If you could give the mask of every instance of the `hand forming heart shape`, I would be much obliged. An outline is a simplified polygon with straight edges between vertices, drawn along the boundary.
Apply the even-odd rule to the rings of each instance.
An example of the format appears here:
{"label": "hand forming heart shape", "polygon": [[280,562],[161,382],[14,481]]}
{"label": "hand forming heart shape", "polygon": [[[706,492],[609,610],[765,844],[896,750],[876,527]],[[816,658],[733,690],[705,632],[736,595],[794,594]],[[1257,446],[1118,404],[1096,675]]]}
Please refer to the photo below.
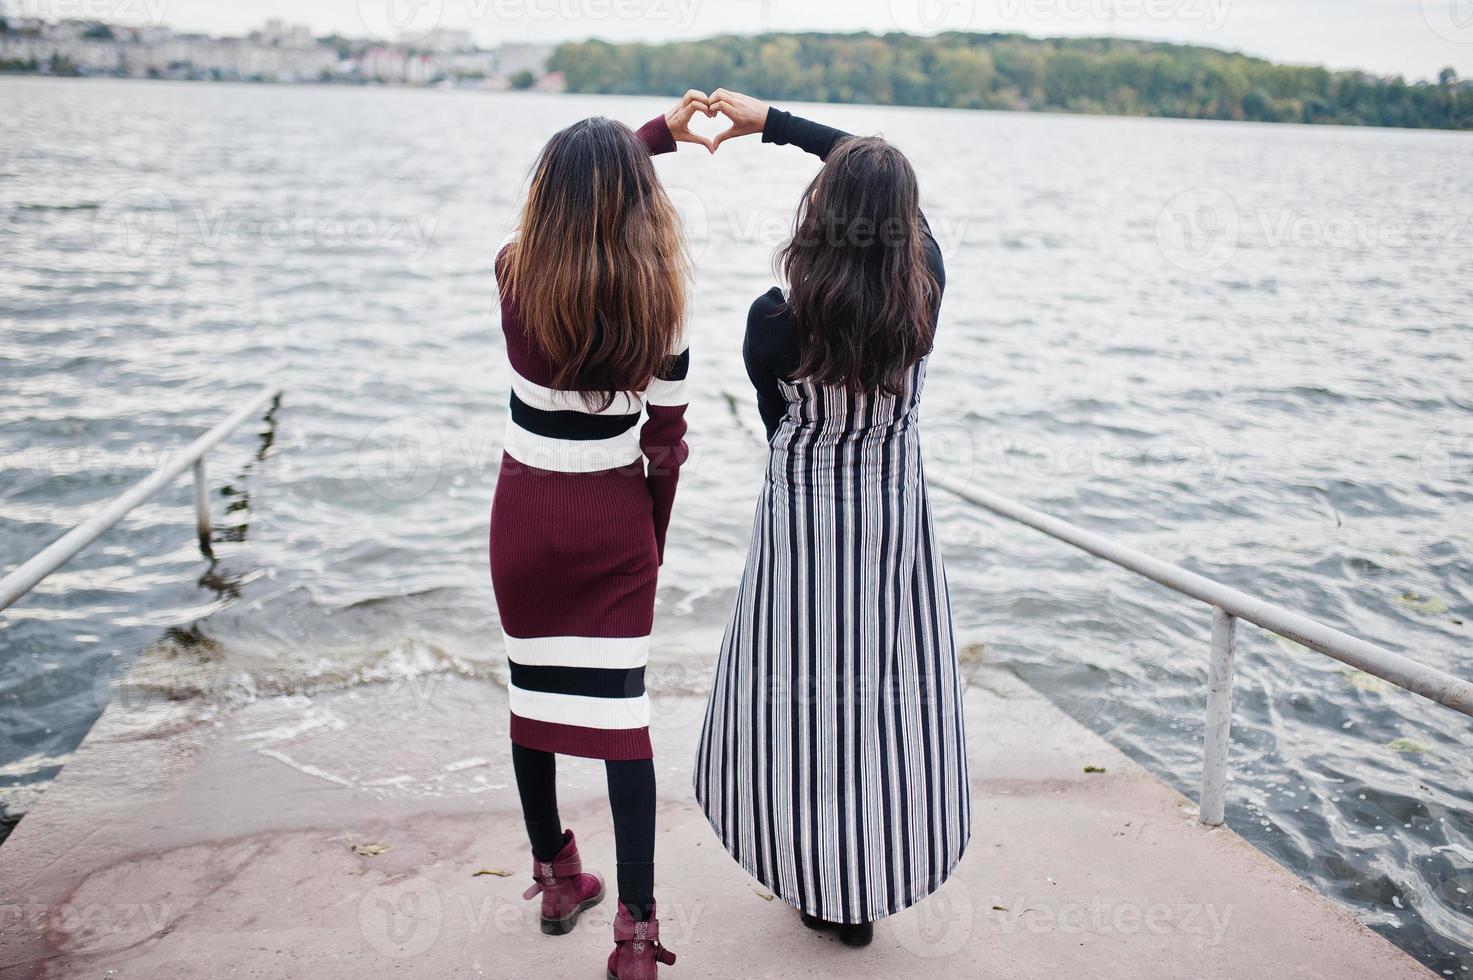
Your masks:
{"label": "hand forming heart shape", "polygon": [[[725,140],[762,132],[768,115],[768,106],[759,100],[743,94],[720,88],[709,96],[697,90],[689,90],[679,103],[666,114],[666,120],[675,141],[704,145],[712,155]],[[730,123],[730,127],[711,138],[692,131],[690,124],[698,111],[709,119],[723,114]]]}

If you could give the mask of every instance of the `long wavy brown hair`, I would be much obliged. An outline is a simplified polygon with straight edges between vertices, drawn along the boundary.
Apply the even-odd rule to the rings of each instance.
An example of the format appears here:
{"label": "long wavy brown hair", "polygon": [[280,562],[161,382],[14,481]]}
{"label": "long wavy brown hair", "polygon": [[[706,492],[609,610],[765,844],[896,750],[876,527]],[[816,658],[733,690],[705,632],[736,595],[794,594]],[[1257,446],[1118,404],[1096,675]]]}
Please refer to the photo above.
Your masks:
{"label": "long wavy brown hair", "polygon": [[793,237],[778,253],[777,262],[788,287],[786,302],[794,318],[800,342],[801,360],[796,376],[819,384],[841,386],[856,391],[901,394],[908,369],[931,351],[942,290],[927,258],[917,179],[907,157],[881,137],[846,139],[836,146],[809,187],[796,216]]}
{"label": "long wavy brown hair", "polygon": [[661,371],[674,351],[683,327],[690,265],[677,212],[659,181],[646,148],[626,125],[598,116],[578,122],[550,138],[534,168],[518,234],[505,259],[503,290],[515,303],[531,340],[555,367],[554,387],[581,392],[590,407],[607,408],[619,392],[640,390]]}

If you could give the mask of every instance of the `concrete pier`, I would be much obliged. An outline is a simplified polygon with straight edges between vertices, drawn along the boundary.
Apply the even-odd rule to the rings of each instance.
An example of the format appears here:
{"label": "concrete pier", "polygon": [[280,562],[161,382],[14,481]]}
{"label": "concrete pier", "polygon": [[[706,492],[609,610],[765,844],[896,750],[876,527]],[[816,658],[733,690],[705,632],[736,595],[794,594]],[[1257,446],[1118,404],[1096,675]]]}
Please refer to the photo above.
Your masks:
{"label": "concrete pier", "polygon": [[[507,757],[505,691],[489,682],[439,676],[315,696],[264,700],[201,719],[197,703],[162,707],[125,692],[106,712],[74,759],[0,851],[0,978],[126,978],[603,977],[613,899],[589,913],[570,937],[545,937],[535,927],[536,903],[521,901],[529,864]],[[986,666],[968,692],[968,728],[975,807],[974,836],[956,877],[927,903],[878,924],[873,946],[855,951],[801,927],[797,915],[731,862],[690,797],[688,772],[704,702],[696,697],[657,697],[655,729],[661,799],[657,889],[665,944],[680,955],[671,980],[736,977],[1202,978],[1427,978],[1423,967],[1229,831],[1200,826],[1192,803],[1157,781],[1003,669]],[[600,763],[569,759],[560,769],[564,822],[577,830],[588,865],[613,878],[613,842]]]}

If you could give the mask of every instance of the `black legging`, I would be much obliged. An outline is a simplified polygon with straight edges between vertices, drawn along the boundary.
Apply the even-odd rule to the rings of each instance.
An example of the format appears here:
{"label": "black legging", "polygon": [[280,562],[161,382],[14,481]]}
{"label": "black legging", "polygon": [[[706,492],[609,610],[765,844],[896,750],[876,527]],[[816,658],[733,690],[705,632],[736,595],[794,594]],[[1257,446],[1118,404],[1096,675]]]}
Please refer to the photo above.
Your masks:
{"label": "black legging", "polygon": [[[648,920],[653,902],[656,786],[652,759],[606,761],[607,782],[615,832],[618,897],[636,920]],[[532,851],[538,860],[551,861],[561,850],[565,842],[558,812],[556,786],[556,754],[512,744],[512,759]]]}

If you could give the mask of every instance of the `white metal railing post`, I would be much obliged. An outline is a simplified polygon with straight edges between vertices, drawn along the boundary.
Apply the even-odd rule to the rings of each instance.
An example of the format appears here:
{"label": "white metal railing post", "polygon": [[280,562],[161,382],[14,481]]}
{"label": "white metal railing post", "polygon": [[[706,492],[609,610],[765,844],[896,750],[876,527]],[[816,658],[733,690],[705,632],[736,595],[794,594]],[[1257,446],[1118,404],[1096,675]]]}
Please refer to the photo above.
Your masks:
{"label": "white metal railing post", "polygon": [[1217,607],[1234,616],[1433,701],[1473,718],[1473,682],[1398,654],[1297,613],[1069,523],[980,487],[967,486],[938,475],[928,481],[968,502],[1144,576],[1172,590]]}
{"label": "white metal railing post", "polygon": [[1237,619],[1218,606],[1212,606],[1212,634],[1199,813],[1201,823],[1218,827],[1224,822],[1228,758],[1230,739],[1233,680]]}
{"label": "white metal railing post", "polygon": [[[132,510],[177,478],[186,469],[202,460],[204,455],[243,422],[280,396],[280,388],[267,388],[261,390],[242,406],[136,485],[109,503],[87,520],[73,528],[39,553],[0,579],[0,611],[6,609],[59,567],[115,525]],[[203,490],[203,466],[196,466],[196,506],[207,523],[207,494]]]}
{"label": "white metal railing post", "polygon": [[193,465],[194,487],[194,496],[199,543],[206,555],[210,555],[211,522],[209,510],[207,477],[206,472],[205,457],[201,456]]}

